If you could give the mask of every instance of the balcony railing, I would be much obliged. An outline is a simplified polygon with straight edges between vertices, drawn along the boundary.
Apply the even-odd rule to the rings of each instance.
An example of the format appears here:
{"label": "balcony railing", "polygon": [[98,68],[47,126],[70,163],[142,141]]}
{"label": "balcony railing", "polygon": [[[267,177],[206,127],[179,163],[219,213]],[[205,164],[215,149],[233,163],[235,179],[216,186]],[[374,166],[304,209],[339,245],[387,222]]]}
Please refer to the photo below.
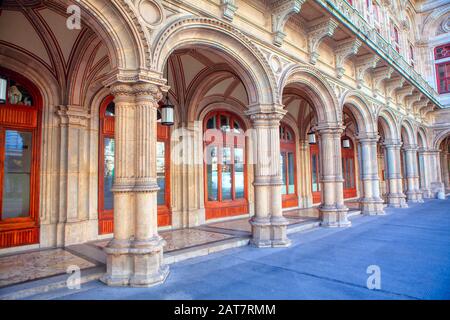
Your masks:
{"label": "balcony railing", "polygon": [[437,98],[438,95],[435,89],[419,74],[407,62],[395,49],[395,48],[380,35],[375,28],[370,25],[357,9],[344,0],[314,0],[318,3],[358,35],[362,40],[387,61],[401,74],[416,86],[424,94],[437,105],[442,108]]}

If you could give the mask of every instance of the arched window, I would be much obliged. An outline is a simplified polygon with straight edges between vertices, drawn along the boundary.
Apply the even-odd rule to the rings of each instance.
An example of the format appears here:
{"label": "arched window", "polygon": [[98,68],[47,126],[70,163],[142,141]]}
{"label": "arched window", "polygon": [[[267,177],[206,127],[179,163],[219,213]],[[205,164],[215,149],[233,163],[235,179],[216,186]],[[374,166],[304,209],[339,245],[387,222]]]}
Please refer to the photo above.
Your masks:
{"label": "arched window", "polygon": [[20,75],[11,71],[0,68],[0,77],[1,85],[6,88],[6,97],[0,101],[0,221],[0,248],[39,243],[39,216],[38,212],[39,204],[40,123],[42,100],[36,87],[29,81]]}
{"label": "arched window", "polygon": [[341,149],[342,163],[342,170],[344,182],[344,198],[349,198],[356,197],[357,193],[355,177],[355,153],[354,146],[352,140],[348,137],[345,136],[341,139],[344,140],[345,139],[349,141],[350,147]]}
{"label": "arched window", "polygon": [[310,144],[311,174],[311,183],[312,191],[313,203],[320,203],[321,201],[321,196],[320,173],[320,165],[319,148],[318,144],[312,144],[311,146]]}
{"label": "arched window", "polygon": [[238,215],[248,213],[247,192],[247,181],[245,159],[246,159],[244,127],[242,122],[237,116],[232,113],[224,111],[215,111],[210,113],[206,116],[204,121],[205,141],[204,145],[206,157],[205,168],[205,200],[206,218],[209,219]]}
{"label": "arched window", "polygon": [[295,152],[296,145],[293,132],[286,124],[280,124],[280,158],[282,178],[283,182],[282,191],[283,203],[282,201],[283,207],[291,207],[298,206],[298,202],[296,180],[296,150]]}
{"label": "arched window", "polygon": [[[108,96],[103,102],[100,111],[99,161],[99,190],[98,196],[99,224],[99,234],[107,234],[113,232],[113,222],[114,198],[111,189],[113,185],[114,175],[114,126],[115,106],[112,96]],[[164,226],[171,225],[170,196],[170,162],[169,153],[170,147],[169,128],[161,125],[158,121],[157,132],[157,151],[156,155],[157,175],[157,182],[160,189],[157,194],[158,214],[158,226]]]}

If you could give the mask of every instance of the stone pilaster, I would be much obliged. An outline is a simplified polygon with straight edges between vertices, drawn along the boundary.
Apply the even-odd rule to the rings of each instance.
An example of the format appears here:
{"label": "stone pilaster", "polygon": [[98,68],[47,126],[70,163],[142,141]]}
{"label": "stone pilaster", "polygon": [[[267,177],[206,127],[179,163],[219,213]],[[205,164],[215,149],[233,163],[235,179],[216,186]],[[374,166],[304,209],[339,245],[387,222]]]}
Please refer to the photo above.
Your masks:
{"label": "stone pilaster", "polygon": [[430,187],[429,175],[428,170],[429,170],[427,149],[423,148],[419,148],[418,150],[418,154],[419,160],[418,166],[420,174],[419,176],[420,182],[419,181],[420,189],[421,194],[422,192],[422,197],[427,199],[432,197]]}
{"label": "stone pilaster", "polygon": [[347,227],[351,226],[351,222],[347,219],[348,208],[344,205],[343,186],[344,180],[342,174],[341,139],[343,128],[341,125],[336,125],[320,124],[315,128],[318,132],[320,138],[319,145],[321,156],[321,160],[320,164],[321,168],[322,203],[319,209],[322,222],[322,226],[333,227]]}
{"label": "stone pilaster", "polygon": [[157,233],[157,201],[156,197],[158,189],[156,175],[157,105],[162,96],[159,86],[149,83],[141,83],[129,84],[119,83],[112,86],[111,91],[115,98],[116,109],[115,120],[115,174],[113,190],[114,194],[114,238],[105,249],[107,256],[107,273],[102,277],[102,281],[109,285],[118,286],[126,286],[147,287],[163,282],[168,274],[168,267],[163,264],[163,251],[164,241]]}
{"label": "stone pilaster", "polygon": [[387,201],[389,206],[397,208],[404,208],[408,207],[405,200],[406,196],[403,192],[401,170],[401,163],[400,156],[401,142],[397,140],[389,140],[384,142],[384,146],[386,150],[387,163],[388,167],[388,177],[389,191],[387,195]]}
{"label": "stone pilaster", "polygon": [[363,214],[374,215],[384,215],[383,202],[380,196],[380,184],[378,170],[377,143],[380,137],[375,133],[369,133],[367,134],[361,134],[357,137],[360,144],[362,168],[361,169],[361,177],[363,188],[363,194],[360,200],[361,209]]}
{"label": "stone pilaster", "polygon": [[89,197],[88,193],[89,187],[89,134],[88,127],[90,116],[87,110],[80,106],[70,105],[59,106],[57,113],[60,118],[61,141],[60,152],[60,174],[61,178],[59,195],[60,197],[60,202],[56,241],[58,246],[64,246],[76,244],[95,239],[97,235],[98,221],[89,217],[89,206],[88,208]]}
{"label": "stone pilaster", "polygon": [[413,202],[423,202],[422,195],[419,189],[419,180],[417,164],[417,146],[411,145],[406,145],[402,148],[405,153],[406,170],[406,174],[408,189],[406,192],[407,200]]}
{"label": "stone pilaster", "polygon": [[254,163],[254,181],[255,213],[250,222],[252,226],[252,238],[251,243],[258,247],[282,247],[289,246],[291,242],[287,237],[287,229],[288,221],[282,216],[282,200],[281,189],[282,183],[280,163],[280,144],[279,127],[280,121],[286,112],[282,108],[275,108],[252,107],[248,113],[253,126],[252,135],[252,140]]}

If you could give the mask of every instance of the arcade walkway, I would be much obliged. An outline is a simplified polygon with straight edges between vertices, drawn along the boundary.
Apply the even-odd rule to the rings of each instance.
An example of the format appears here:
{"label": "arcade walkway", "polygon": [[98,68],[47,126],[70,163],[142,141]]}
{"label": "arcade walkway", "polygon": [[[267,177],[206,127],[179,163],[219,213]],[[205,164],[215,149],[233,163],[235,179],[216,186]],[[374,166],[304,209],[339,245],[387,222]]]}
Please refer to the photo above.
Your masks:
{"label": "arcade walkway", "polygon": [[[172,265],[170,274],[165,284],[157,287],[141,289],[108,287],[97,281],[84,284],[79,292],[62,289],[57,293],[37,295],[33,298],[90,299],[358,299],[450,299],[450,199],[442,201],[432,200],[419,205],[411,204],[409,209],[386,209],[387,215],[374,217],[356,216],[352,219],[353,227],[348,229],[317,228],[310,231],[291,234],[292,247],[280,249],[257,249],[247,246],[224,251],[214,254],[189,260]],[[373,291],[366,288],[367,275],[366,270],[369,265],[378,265],[381,270],[381,290]]]}

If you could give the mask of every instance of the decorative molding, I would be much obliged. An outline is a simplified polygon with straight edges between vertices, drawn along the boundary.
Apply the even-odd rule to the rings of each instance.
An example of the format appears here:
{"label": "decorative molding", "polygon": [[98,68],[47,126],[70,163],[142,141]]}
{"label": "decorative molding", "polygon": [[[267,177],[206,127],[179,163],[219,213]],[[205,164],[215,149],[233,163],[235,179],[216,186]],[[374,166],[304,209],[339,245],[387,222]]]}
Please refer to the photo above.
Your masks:
{"label": "decorative molding", "polygon": [[61,122],[61,126],[71,126],[82,127],[84,128],[88,126],[89,120],[91,116],[87,110],[80,106],[72,105],[59,105],[56,113],[60,118]]}
{"label": "decorative molding", "polygon": [[360,46],[361,48],[362,42],[357,39],[350,39],[348,40],[343,40],[338,42],[336,48],[335,56],[336,62],[336,71],[338,79],[342,78],[345,71],[344,65],[346,60],[352,56],[358,53]]}
{"label": "decorative molding", "polygon": [[284,39],[286,35],[284,32],[284,28],[287,21],[293,14],[299,13],[302,5],[306,0],[276,0],[271,2],[272,16],[272,25],[273,43],[277,46],[281,46]]}
{"label": "decorative molding", "polygon": [[361,89],[364,82],[364,78],[367,72],[371,69],[375,68],[377,64],[380,60],[380,57],[377,55],[369,53],[369,54],[364,55],[357,57],[357,58],[355,62],[356,71],[356,75],[357,89]]}
{"label": "decorative molding", "polygon": [[421,93],[416,91],[417,92],[415,92],[409,96],[405,97],[405,101],[404,99],[406,110],[411,112],[412,113],[414,112],[413,108],[413,104],[421,100],[422,96],[422,94]]}
{"label": "decorative molding", "polygon": [[309,27],[307,32],[308,42],[308,48],[310,56],[310,63],[314,65],[317,61],[319,54],[317,50],[322,40],[326,37],[331,37],[334,33],[338,25],[338,23],[334,19],[328,18],[324,21]]}
{"label": "decorative molding", "polygon": [[412,95],[413,91],[414,91],[415,87],[408,84],[406,84],[406,85],[396,91],[397,99],[397,101],[398,103],[402,103],[404,99],[408,96]]}
{"label": "decorative molding", "polygon": [[235,13],[237,9],[237,7],[235,3],[235,0],[221,0],[220,7],[222,11],[222,14],[223,18],[229,21],[232,21]]}
{"label": "decorative molding", "polygon": [[400,78],[396,78],[386,81],[386,86],[385,84],[386,92],[386,97],[387,105],[389,105],[391,101],[392,103],[394,93],[396,90],[402,87],[406,80],[402,77],[398,77]]}
{"label": "decorative molding", "polygon": [[373,87],[373,96],[376,97],[380,95],[381,95],[383,81],[390,79],[394,71],[393,67],[387,66],[383,66],[381,67],[375,68],[372,73]]}

